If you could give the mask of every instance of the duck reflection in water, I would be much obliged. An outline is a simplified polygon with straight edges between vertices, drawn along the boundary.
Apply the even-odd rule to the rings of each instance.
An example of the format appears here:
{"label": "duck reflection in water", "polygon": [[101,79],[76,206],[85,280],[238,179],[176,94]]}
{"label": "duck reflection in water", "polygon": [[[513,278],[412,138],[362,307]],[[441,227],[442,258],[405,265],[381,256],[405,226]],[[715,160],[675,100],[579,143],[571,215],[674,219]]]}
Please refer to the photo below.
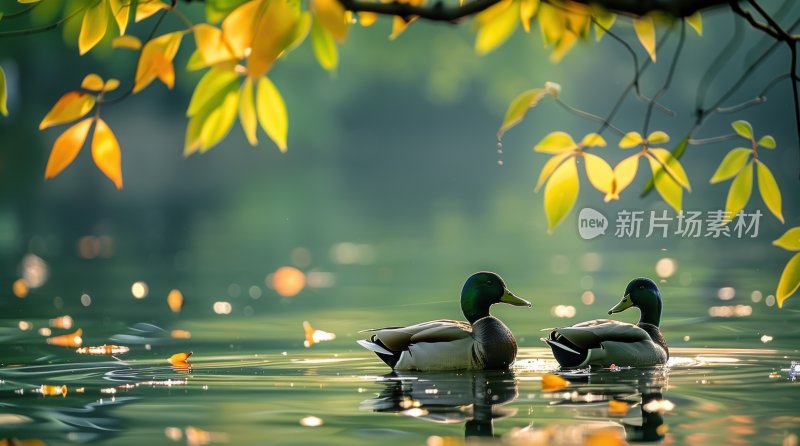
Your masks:
{"label": "duck reflection in water", "polygon": [[458,373],[428,373],[396,372],[386,375],[378,381],[386,386],[377,397],[362,402],[359,409],[379,412],[398,413],[436,423],[458,423],[465,422],[465,437],[494,437],[493,420],[516,415],[516,409],[501,407],[518,398],[518,384],[515,374],[510,371],[475,371]]}

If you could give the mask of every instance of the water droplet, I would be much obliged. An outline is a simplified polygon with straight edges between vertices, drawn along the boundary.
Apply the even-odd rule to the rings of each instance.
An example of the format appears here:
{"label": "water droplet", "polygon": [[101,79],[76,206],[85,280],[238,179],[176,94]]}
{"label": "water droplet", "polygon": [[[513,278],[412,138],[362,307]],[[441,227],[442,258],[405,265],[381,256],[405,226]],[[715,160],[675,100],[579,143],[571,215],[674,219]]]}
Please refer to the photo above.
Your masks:
{"label": "water droplet", "polygon": [[502,150],[503,149],[503,145],[502,142],[498,141],[497,144],[497,148],[498,150]]}
{"label": "water droplet", "polygon": [[497,162],[498,166],[503,166],[504,164],[503,160],[498,160]]}

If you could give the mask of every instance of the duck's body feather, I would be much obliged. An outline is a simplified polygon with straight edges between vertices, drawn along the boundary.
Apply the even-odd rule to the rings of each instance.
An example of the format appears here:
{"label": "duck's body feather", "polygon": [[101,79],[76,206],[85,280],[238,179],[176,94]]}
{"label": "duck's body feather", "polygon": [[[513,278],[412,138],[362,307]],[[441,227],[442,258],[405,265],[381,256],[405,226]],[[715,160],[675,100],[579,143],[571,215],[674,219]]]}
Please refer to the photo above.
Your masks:
{"label": "duck's body feather", "polygon": [[589,365],[608,366],[614,364],[628,366],[651,366],[666,363],[669,356],[666,344],[657,327],[646,323],[636,325],[612,320],[600,319],[581,323],[568,327],[554,329],[544,341],[551,347],[558,362],[565,367],[584,367]]}
{"label": "duck's body feather", "polygon": [[450,320],[437,320],[404,327],[394,327],[366,330],[373,333],[369,340],[359,342],[365,347],[376,352],[381,359],[396,370],[473,370],[508,369],[516,358],[517,345],[509,329],[499,320],[490,315],[477,321],[472,325],[466,322]]}

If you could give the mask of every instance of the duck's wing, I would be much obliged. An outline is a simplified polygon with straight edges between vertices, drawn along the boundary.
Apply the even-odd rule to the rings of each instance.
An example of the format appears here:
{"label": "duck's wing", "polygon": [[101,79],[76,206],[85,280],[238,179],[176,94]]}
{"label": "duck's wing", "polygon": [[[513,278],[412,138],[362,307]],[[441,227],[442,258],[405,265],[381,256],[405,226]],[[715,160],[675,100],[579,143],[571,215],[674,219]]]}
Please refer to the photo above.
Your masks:
{"label": "duck's wing", "polygon": [[472,327],[468,323],[450,320],[437,320],[404,327],[395,327],[369,330],[372,334],[369,339],[357,341],[361,346],[375,352],[386,364],[395,369],[408,370],[437,370],[463,368],[469,368],[469,352],[473,341],[472,336]]}
{"label": "duck's wing", "polygon": [[373,333],[369,340],[372,342],[380,342],[381,345],[390,351],[399,352],[406,350],[412,343],[427,342],[443,342],[452,341],[469,337],[473,328],[467,323],[459,321],[449,320],[436,320],[403,327],[390,327],[364,330]]}
{"label": "duck's wing", "polygon": [[565,338],[573,344],[582,348],[598,348],[602,342],[610,341],[628,343],[644,341],[649,341],[650,337],[646,331],[633,324],[610,320],[595,320],[577,324],[572,326],[555,329],[553,332],[556,336]]}
{"label": "duck's wing", "polygon": [[545,341],[552,349],[555,357],[562,366],[569,367],[583,367],[589,364],[607,365],[613,363],[635,366],[660,364],[665,362],[663,350],[653,343],[649,334],[641,328],[635,325],[612,320],[595,320],[581,323],[572,326],[555,329]]}

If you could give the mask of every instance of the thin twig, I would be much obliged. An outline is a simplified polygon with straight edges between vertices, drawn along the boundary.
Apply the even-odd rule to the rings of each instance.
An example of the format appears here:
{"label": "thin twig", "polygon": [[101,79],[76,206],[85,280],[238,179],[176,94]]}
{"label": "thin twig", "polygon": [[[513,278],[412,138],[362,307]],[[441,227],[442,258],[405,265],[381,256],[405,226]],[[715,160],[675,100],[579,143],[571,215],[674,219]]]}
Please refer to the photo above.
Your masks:
{"label": "thin twig", "polygon": [[12,19],[21,17],[30,12],[37,6],[41,4],[41,2],[37,2],[29,5],[25,8],[19,11],[12,13],[3,15],[2,18],[4,20]]}
{"label": "thin twig", "polygon": [[418,17],[433,21],[441,21],[454,23],[466,17],[471,16],[487,9],[501,0],[477,0],[467,3],[462,6],[455,6],[451,7],[445,6],[440,2],[436,2],[431,6],[417,6],[410,3],[403,3],[395,2],[387,3],[353,0],[339,0],[339,3],[347,10],[355,12],[371,12],[384,15],[398,16],[404,18]]}
{"label": "thin twig", "polygon": [[63,18],[53,23],[38,27],[19,30],[0,31],[0,38],[4,37],[23,36],[48,31],[54,29],[92,6],[93,5],[88,5],[82,8],[79,8]]}
{"label": "thin twig", "polygon": [[667,76],[662,87],[653,97],[647,108],[643,128],[643,135],[647,135],[653,108],[658,98],[664,94],[668,90],[675,72],[682,50],[685,41],[686,29],[686,22],[681,20],[681,29],[678,44],[675,50],[673,58],[669,68]]}
{"label": "thin twig", "polygon": [[589,119],[603,124],[603,129],[608,128],[619,134],[620,136],[624,136],[626,133],[612,124],[606,119],[596,115],[584,111],[576,108],[565,103],[560,98],[556,97],[555,100],[557,104],[558,104],[568,111],[581,117]]}
{"label": "thin twig", "polygon": [[711,63],[709,67],[698,85],[695,103],[695,108],[698,112],[698,116],[700,116],[709,89],[709,85],[714,81],[725,65],[739,49],[744,36],[744,27],[741,20],[737,20],[734,16],[734,31],[729,42]]}
{"label": "thin twig", "polygon": [[698,145],[711,144],[715,143],[728,141],[734,139],[740,138],[739,134],[733,133],[729,134],[713,137],[697,139],[689,139],[687,144],[694,145]]}

